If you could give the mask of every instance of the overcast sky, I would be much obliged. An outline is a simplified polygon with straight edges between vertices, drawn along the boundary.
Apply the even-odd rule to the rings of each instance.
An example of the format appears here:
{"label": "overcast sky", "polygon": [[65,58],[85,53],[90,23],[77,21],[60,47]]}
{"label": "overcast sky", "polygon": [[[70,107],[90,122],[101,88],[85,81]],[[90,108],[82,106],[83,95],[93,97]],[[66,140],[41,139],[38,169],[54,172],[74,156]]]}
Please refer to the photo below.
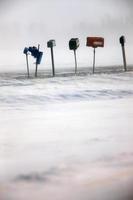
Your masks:
{"label": "overcast sky", "polygon": [[[130,52],[133,51],[132,45],[133,43],[133,0],[0,0],[0,51],[10,50],[11,51],[20,51],[24,46],[33,45],[40,43],[47,52],[46,45],[47,40],[52,39],[56,39],[57,43],[57,51],[64,51],[65,55],[65,48],[67,48],[68,42],[71,37],[79,37],[81,45],[80,54],[84,54],[86,50],[85,48],[86,38],[88,36],[103,36],[105,39],[105,46],[104,50],[98,50],[104,57],[108,57],[109,63],[121,63],[121,53],[119,50],[119,45],[118,40],[120,35],[125,35],[127,40],[126,46],[127,50],[128,58],[128,62],[132,64],[133,60]],[[100,63],[104,64],[103,56],[100,62]],[[114,53],[114,61],[112,61],[113,57],[113,51]],[[86,58],[80,56],[84,59]]]}

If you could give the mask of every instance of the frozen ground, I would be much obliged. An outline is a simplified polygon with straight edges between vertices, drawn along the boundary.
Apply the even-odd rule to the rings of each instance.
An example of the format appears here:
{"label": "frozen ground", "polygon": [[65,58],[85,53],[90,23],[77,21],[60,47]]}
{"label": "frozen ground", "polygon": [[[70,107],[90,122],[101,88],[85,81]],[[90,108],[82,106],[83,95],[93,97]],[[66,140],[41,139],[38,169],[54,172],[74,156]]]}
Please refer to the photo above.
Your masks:
{"label": "frozen ground", "polygon": [[110,68],[106,73],[102,73],[98,72],[94,75],[86,73],[87,69],[83,72],[75,76],[67,70],[67,74],[59,74],[54,78],[50,77],[46,72],[45,78],[41,75],[36,79],[32,77],[28,80],[23,73],[1,73],[0,76],[0,200],[77,200],[133,200],[133,99],[133,73],[132,69],[125,73],[120,68],[114,69]]}

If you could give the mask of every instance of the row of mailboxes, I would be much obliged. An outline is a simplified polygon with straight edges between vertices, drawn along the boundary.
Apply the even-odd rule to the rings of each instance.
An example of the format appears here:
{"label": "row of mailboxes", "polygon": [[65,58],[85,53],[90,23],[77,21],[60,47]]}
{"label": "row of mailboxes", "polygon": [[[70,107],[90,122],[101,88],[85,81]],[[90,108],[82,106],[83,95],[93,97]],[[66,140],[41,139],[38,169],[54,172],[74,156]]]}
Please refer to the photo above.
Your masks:
{"label": "row of mailboxes", "polygon": [[[104,38],[100,37],[87,37],[86,44],[86,46],[91,47],[93,47],[94,49],[93,65],[93,72],[94,74],[95,64],[95,48],[99,47],[104,47]],[[77,64],[76,51],[79,46],[80,45],[79,40],[78,38],[72,38],[69,42],[69,49],[74,51],[75,63],[75,73],[77,73]]]}
{"label": "row of mailboxes", "polygon": [[[86,46],[95,48],[100,47],[104,47],[104,38],[100,37],[87,37]],[[80,45],[79,40],[78,38],[72,38],[69,42],[69,49],[72,50],[76,50],[79,46]]]}
{"label": "row of mailboxes", "polygon": [[[38,48],[34,46],[29,48],[25,47],[23,52],[26,56],[27,66],[28,77],[29,75],[29,70],[28,57],[29,53],[36,59],[36,63],[35,61],[36,67],[35,76],[37,76],[37,67],[41,62],[41,61],[43,54],[44,53],[39,50],[40,45],[38,45]],[[98,47],[104,47],[104,38],[102,37],[87,37],[86,42],[86,46],[91,47],[94,49],[93,64],[93,72],[94,74],[95,64],[95,49]],[[75,73],[77,73],[77,64],[76,51],[80,45],[79,39],[77,38],[71,38],[69,42],[69,49],[74,51],[75,65]],[[56,41],[52,39],[47,42],[47,47],[51,49],[51,53],[52,67],[52,73],[54,77],[55,75],[54,56],[53,50],[54,49],[52,48],[56,46]],[[124,68],[126,72],[126,60],[124,44],[125,44],[125,37],[123,36],[122,35],[119,39],[119,41],[122,47],[122,52],[123,56]]]}

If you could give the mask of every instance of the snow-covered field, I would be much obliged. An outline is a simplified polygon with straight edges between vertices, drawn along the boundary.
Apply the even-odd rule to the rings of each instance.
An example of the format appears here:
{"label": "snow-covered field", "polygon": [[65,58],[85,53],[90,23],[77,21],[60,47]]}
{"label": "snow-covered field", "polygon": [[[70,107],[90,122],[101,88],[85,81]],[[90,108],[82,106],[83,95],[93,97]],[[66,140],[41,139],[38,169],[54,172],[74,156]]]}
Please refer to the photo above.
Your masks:
{"label": "snow-covered field", "polygon": [[133,200],[133,70],[131,69],[127,72],[123,72],[120,68],[109,70],[105,73],[98,72],[94,75],[86,73],[88,69],[85,69],[76,76],[68,72],[64,74],[60,73],[54,78],[45,73],[45,78],[41,75],[36,79],[32,77],[28,80],[23,73],[7,73],[0,73],[0,200],[92,200]]}

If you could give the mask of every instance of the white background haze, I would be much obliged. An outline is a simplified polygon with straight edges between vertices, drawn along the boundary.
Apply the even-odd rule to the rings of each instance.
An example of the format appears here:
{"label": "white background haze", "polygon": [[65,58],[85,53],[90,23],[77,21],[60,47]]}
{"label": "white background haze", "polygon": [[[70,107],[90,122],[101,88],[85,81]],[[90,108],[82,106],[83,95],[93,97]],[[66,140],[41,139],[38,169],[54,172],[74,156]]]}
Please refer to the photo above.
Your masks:
{"label": "white background haze", "polygon": [[132,14],[133,2],[130,0],[61,0],[37,0],[39,1],[31,0],[1,0],[0,4],[0,64],[2,69],[4,65],[13,64],[25,64],[25,59],[23,53],[23,48],[26,46],[41,44],[41,48],[44,53],[43,62],[42,67],[51,63],[50,58],[50,52],[47,48],[46,44],[49,39],[55,39],[57,44],[55,51],[55,60],[57,64],[72,63],[73,61],[73,56],[68,47],[68,42],[71,37],[79,37],[81,46],[78,50],[78,57],[79,65],[92,65],[92,48],[88,49],[86,46],[86,36],[101,36],[105,38],[105,49],[97,49],[97,65],[118,65],[122,64],[121,49],[119,43],[119,38],[122,34],[126,36],[126,42],[127,64],[133,64],[132,54],[133,50],[132,46],[133,42],[133,27],[132,29],[133,21],[133,12]]}

